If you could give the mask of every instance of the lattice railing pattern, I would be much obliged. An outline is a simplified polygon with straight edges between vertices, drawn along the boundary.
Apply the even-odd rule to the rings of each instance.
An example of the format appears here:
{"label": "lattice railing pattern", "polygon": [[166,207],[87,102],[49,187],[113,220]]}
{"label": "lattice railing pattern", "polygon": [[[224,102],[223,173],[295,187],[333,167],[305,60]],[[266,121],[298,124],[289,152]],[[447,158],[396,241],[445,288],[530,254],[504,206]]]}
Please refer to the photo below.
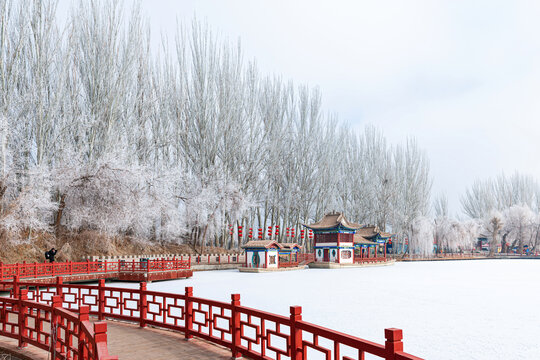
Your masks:
{"label": "lattice railing pattern", "polygon": [[22,279],[27,278],[51,277],[72,275],[95,274],[103,274],[125,272],[153,272],[179,270],[190,269],[191,265],[190,259],[183,260],[179,259],[165,260],[167,259],[155,259],[143,261],[133,259],[132,261],[119,260],[117,261],[96,261],[74,262],[34,263],[0,264],[0,280],[11,279],[16,276]]}
{"label": "lattice railing pattern", "polygon": [[[398,329],[385,329],[386,343],[382,345],[306,322],[302,320],[301,307],[295,306],[291,307],[289,317],[274,314],[242,306],[239,294],[232,294],[230,302],[221,302],[193,296],[193,289],[186,286],[184,294],[165,293],[147,290],[146,283],[141,283],[138,289],[106,287],[103,279],[96,285],[63,284],[60,278],[56,283],[44,285],[16,281],[10,283],[12,284],[14,296],[20,296],[23,287],[35,287],[28,292],[33,300],[42,302],[44,307],[53,306],[55,299],[68,311],[86,310],[89,314],[97,315],[100,320],[107,318],[119,319],[138,323],[142,327],[149,325],[183,332],[186,338],[198,337],[231,349],[233,358],[247,357],[253,359],[282,360],[322,359],[327,360],[363,360],[366,355],[387,360],[422,360],[403,351],[402,331]],[[19,322],[8,319],[10,315],[17,314],[17,303],[13,301],[2,307],[2,335],[14,337],[18,336]],[[74,319],[64,316],[67,320],[60,327],[63,333],[72,334],[72,340],[67,339],[59,345],[67,349],[74,347],[77,329],[70,322]],[[36,321],[47,322],[47,315],[43,318],[36,317]],[[91,354],[93,350],[87,349],[87,353]],[[43,342],[47,342],[45,334]]]}
{"label": "lattice railing pattern", "polygon": [[[70,359],[77,360],[114,360],[119,358],[108,355],[106,334],[107,326],[106,322],[89,323],[89,306],[78,306],[78,313],[62,308],[63,296],[54,294],[49,300],[44,294],[53,294],[51,290],[42,292],[34,291],[32,296],[36,299],[40,299],[44,302],[33,301],[28,299],[28,289],[21,289],[18,284],[12,293],[17,297],[0,297],[0,335],[17,339],[19,348],[23,348],[29,345],[33,345],[50,353],[50,358],[56,360]],[[59,288],[55,292],[62,292]]]}

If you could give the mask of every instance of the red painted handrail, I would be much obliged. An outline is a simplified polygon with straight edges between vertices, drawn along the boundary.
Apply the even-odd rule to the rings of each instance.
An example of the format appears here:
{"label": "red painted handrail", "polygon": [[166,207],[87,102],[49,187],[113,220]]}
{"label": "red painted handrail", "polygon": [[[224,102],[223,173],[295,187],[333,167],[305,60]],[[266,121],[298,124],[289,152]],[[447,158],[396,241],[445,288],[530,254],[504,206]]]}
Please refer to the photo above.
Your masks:
{"label": "red painted handrail", "polygon": [[61,296],[66,309],[76,311],[82,306],[88,306],[90,314],[97,315],[100,320],[111,318],[138,323],[142,328],[149,325],[183,332],[186,338],[198,337],[231,349],[233,358],[244,356],[253,359],[280,360],[283,356],[296,360],[310,359],[310,354],[315,353],[323,354],[326,359],[363,359],[365,354],[371,354],[386,360],[422,360],[417,357],[403,352],[402,331],[398,329],[385,329],[386,341],[384,345],[378,344],[303,321],[300,306],[291,307],[289,317],[274,314],[240,305],[240,295],[232,294],[230,303],[194,297],[192,287],[186,287],[184,294],[166,293],[146,290],[146,283],[140,283],[140,289],[130,289],[105,286],[105,282],[101,280],[98,286],[92,285],[63,284],[60,278],[57,283],[44,285],[30,282],[0,282],[2,286],[12,285],[12,294],[19,294],[23,287],[32,287],[28,293],[31,299],[43,303],[50,304],[54,296]]}
{"label": "red painted handrail", "polygon": [[62,296],[57,295],[52,297],[48,303],[43,303],[27,300],[27,289],[17,289],[17,297],[0,297],[0,335],[17,339],[19,348],[23,348],[30,344],[49,352],[52,359],[111,360],[118,360],[117,356],[110,356],[108,353],[106,332],[107,328],[107,322],[97,322],[92,325],[89,320],[89,306],[80,306],[77,313],[62,308]]}
{"label": "red painted handrail", "polygon": [[393,260],[392,259],[385,257],[374,257],[370,258],[366,257],[362,257],[355,255],[354,258],[354,263],[370,263],[387,262],[391,260]]}
{"label": "red painted handrail", "polygon": [[100,261],[40,263],[4,264],[0,263],[0,280],[5,280],[10,279],[17,275],[20,278],[32,278],[89,274],[104,274],[124,272],[153,272],[190,269],[191,265],[190,260],[176,260],[169,260],[125,261],[121,260],[117,261]]}

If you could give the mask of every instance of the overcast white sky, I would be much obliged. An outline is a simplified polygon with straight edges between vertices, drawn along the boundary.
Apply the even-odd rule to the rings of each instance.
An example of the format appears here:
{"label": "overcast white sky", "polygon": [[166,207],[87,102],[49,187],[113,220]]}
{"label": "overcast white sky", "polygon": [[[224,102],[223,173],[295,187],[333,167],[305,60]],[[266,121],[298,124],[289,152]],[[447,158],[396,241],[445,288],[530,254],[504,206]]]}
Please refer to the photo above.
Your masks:
{"label": "overcast white sky", "polygon": [[209,24],[215,32],[232,40],[240,37],[246,60],[256,58],[262,72],[280,74],[287,78],[321,88],[325,108],[356,128],[371,124],[381,129],[392,143],[402,142],[407,135],[414,135],[430,157],[435,194],[447,193],[452,213],[460,213],[459,197],[474,179],[497,175],[501,172],[512,173],[517,170],[540,178],[539,144],[540,126],[540,1],[378,0],[367,1],[305,0],[299,1],[213,0],[180,1],[170,0],[142,1],[142,9],[150,19],[153,39],[158,43],[161,31],[173,37],[177,21],[188,21],[195,15]]}

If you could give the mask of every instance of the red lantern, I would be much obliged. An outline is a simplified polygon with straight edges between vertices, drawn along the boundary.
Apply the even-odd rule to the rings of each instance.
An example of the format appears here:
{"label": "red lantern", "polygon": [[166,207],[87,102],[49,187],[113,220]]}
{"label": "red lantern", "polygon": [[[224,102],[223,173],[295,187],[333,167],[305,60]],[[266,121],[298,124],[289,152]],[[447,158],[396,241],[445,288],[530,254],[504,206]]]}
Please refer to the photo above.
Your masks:
{"label": "red lantern", "polygon": [[301,239],[304,239],[304,229],[301,229],[300,233]]}

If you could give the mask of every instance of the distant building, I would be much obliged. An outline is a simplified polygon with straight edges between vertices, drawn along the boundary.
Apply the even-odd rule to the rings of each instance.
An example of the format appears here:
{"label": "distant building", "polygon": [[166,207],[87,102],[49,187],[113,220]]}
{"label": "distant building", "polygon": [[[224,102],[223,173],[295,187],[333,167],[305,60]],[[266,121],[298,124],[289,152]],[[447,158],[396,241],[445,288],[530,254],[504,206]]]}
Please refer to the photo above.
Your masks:
{"label": "distant building", "polygon": [[321,220],[313,224],[307,225],[303,225],[307,228],[313,230],[314,237],[315,262],[329,262],[343,264],[350,264],[354,263],[354,233],[363,226],[348,221],[342,213],[328,213]]}
{"label": "distant building", "polygon": [[278,256],[280,248],[279,244],[275,241],[271,240],[254,240],[248,242],[241,247],[244,248],[246,254],[245,259],[245,266],[252,268],[278,268]]}
{"label": "distant building", "polygon": [[245,267],[250,268],[264,268],[271,269],[280,267],[280,263],[293,263],[298,262],[298,253],[302,247],[295,243],[279,243],[273,240],[252,240],[243,245],[246,254]]}
{"label": "distant building", "polygon": [[367,225],[357,230],[354,236],[354,240],[355,254],[364,257],[375,257],[379,254],[384,254],[384,252],[388,253],[392,246],[392,238],[393,234],[381,231],[376,225]]}

